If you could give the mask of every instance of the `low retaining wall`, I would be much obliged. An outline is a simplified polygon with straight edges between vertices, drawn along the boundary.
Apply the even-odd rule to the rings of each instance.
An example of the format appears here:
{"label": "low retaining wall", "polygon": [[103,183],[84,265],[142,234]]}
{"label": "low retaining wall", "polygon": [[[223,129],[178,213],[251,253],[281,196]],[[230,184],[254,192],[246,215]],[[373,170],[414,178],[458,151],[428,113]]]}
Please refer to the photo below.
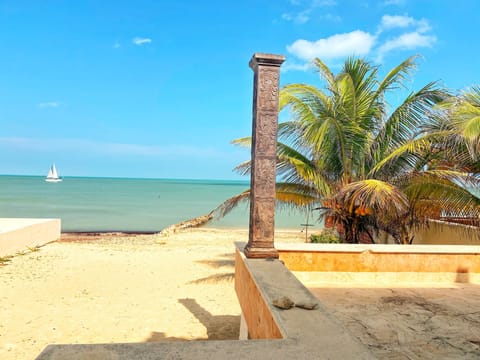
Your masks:
{"label": "low retaining wall", "polygon": [[29,247],[33,247],[40,246],[59,239],[61,234],[61,219],[38,219],[16,218],[0,218],[0,256],[11,255],[15,254],[17,252],[26,250]]}
{"label": "low retaining wall", "polygon": [[[276,319],[271,306],[263,293],[261,285],[257,284],[250,272],[247,266],[244,256],[237,250],[235,256],[235,288],[239,302],[242,307],[242,321],[245,321],[247,334],[247,338],[252,339],[280,339],[286,336],[285,331],[282,331],[279,325],[280,320]],[[251,324],[250,328],[247,324]]]}
{"label": "low retaining wall", "polygon": [[[317,298],[289,271],[282,262],[276,259],[246,259],[242,251],[243,246],[239,245],[236,252],[235,271],[235,287],[250,339],[283,338],[277,342],[285,348],[280,358],[331,359],[372,359],[376,358],[360,342],[348,332],[346,328],[319,303]],[[287,297],[297,305],[290,309],[282,310],[274,306],[273,301],[282,297]],[[312,310],[306,310],[297,306],[303,304],[316,304],[316,308]],[[270,352],[265,347],[265,353]]]}
{"label": "low retaining wall", "polygon": [[376,282],[387,283],[410,282],[463,282],[480,283],[480,246],[444,245],[381,245],[323,244],[286,244],[277,246],[280,258],[290,270],[294,272],[302,280],[317,278],[327,282],[344,281],[357,282],[370,282],[373,286]]}

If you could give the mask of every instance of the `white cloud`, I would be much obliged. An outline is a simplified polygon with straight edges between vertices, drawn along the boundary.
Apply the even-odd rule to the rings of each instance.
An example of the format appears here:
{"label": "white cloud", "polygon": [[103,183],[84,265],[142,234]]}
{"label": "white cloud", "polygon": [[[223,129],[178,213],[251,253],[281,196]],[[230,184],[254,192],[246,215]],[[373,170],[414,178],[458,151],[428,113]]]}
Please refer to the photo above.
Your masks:
{"label": "white cloud", "polygon": [[[305,9],[301,11],[292,13],[286,13],[282,14],[282,19],[287,21],[291,21],[297,24],[304,24],[309,21],[311,17],[311,13],[317,8],[322,7],[335,6],[337,1],[331,0],[311,0],[305,5]],[[338,16],[330,14],[318,16],[326,20],[339,21],[341,18]],[[290,0],[290,4],[297,6],[302,5],[302,1],[298,0]]]}
{"label": "white cloud", "polygon": [[318,57],[330,64],[335,60],[339,60],[347,56],[372,56],[377,62],[381,62],[388,53],[395,50],[412,50],[420,48],[431,48],[436,43],[437,39],[435,35],[431,32],[432,29],[427,19],[416,19],[407,15],[383,15],[378,26],[378,30],[375,34],[360,30],[356,30],[348,33],[336,34],[314,41],[299,39],[287,46],[287,51],[296,58],[307,63],[298,64],[294,60],[289,63],[284,65],[283,71],[293,70],[306,71],[310,68],[310,61],[314,58]]}
{"label": "white cloud", "polygon": [[406,16],[398,16],[384,15],[381,20],[381,24],[380,26],[385,29],[387,29],[397,27],[407,27],[413,24],[415,21],[412,17]]}
{"label": "white cloud", "polygon": [[393,39],[388,40],[382,45],[378,49],[378,57],[377,61],[381,61],[385,53],[398,49],[406,50],[410,50],[423,47],[432,47],[437,40],[435,36],[431,35],[424,35],[417,32],[409,32],[401,35]]}
{"label": "white cloud", "polygon": [[406,1],[404,0],[386,0],[384,3],[385,6],[392,5],[396,5],[400,6],[405,4]]}
{"label": "white cloud", "polygon": [[431,30],[431,27],[429,23],[426,19],[423,19],[416,21],[417,31],[421,33],[423,33],[427,32]]}
{"label": "white cloud", "polygon": [[321,19],[333,22],[339,22],[343,19],[340,16],[329,13],[328,14],[322,15],[320,17]]}
{"label": "white cloud", "polygon": [[312,3],[312,7],[322,7],[333,6],[337,5],[337,2],[334,0],[313,0]]}
{"label": "white cloud", "polygon": [[412,17],[405,15],[397,15],[393,16],[389,15],[384,15],[381,20],[380,29],[379,31],[389,30],[395,28],[400,28],[415,27],[416,31],[422,33],[427,32],[431,30],[431,28],[427,20],[423,19],[417,20]]}
{"label": "white cloud", "polygon": [[310,8],[317,7],[335,6],[338,3],[334,0],[289,0],[290,4],[297,6],[304,4]]}
{"label": "white cloud", "polygon": [[39,103],[36,105],[40,108],[56,108],[60,106],[62,104],[59,102],[53,101],[51,102],[45,102]]}
{"label": "white cloud", "polygon": [[296,14],[292,14],[286,13],[282,15],[282,19],[289,21],[291,21],[297,24],[303,24],[307,22],[308,22],[309,18],[308,12],[304,11]]}
{"label": "white cloud", "polygon": [[287,51],[299,58],[303,60],[310,61],[317,57],[326,59],[330,59],[353,55],[363,56],[368,54],[371,50],[375,42],[375,36],[363,31],[357,30],[350,33],[338,34],[322,39],[313,42],[311,41],[301,39],[296,41],[287,47]]}
{"label": "white cloud", "polygon": [[307,71],[313,68],[311,63],[310,62],[302,63],[298,63],[290,61],[286,61],[282,66],[281,69],[282,72],[292,71]]}
{"label": "white cloud", "polygon": [[136,37],[131,41],[136,45],[142,45],[147,44],[152,42],[153,41],[149,38],[146,38]]}

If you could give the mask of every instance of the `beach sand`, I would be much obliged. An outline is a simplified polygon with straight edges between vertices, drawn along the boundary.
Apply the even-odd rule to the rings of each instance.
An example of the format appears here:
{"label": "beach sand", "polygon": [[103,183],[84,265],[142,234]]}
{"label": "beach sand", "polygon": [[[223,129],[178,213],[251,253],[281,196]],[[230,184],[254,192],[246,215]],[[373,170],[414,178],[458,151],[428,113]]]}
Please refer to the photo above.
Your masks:
{"label": "beach sand", "polygon": [[[33,252],[28,251],[23,255],[18,255],[0,269],[0,360],[34,359],[49,343],[94,343],[166,341],[208,339],[239,339],[240,310],[233,285],[234,261],[234,242],[248,240],[248,230],[195,229],[163,237],[156,235],[96,234],[62,234],[62,241],[51,243]],[[299,231],[278,231],[275,238],[280,242],[304,242],[304,235]]]}

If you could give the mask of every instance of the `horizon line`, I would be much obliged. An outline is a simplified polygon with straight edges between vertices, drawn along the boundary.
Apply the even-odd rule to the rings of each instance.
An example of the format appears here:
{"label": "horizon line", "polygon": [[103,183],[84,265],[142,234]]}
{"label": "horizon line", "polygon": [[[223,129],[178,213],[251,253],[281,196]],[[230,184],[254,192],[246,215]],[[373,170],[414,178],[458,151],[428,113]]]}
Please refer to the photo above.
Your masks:
{"label": "horizon line", "polygon": [[[144,180],[167,180],[171,181],[180,180],[185,181],[183,180],[198,181],[225,181],[244,182],[249,183],[251,179],[232,179],[198,178],[180,178],[174,177],[176,178],[158,177],[159,178],[151,177],[137,177],[115,176],[95,176],[77,175],[67,176],[61,175],[62,179],[75,178],[84,178],[119,179]],[[6,176],[29,177],[40,177],[44,178],[46,175],[30,174],[0,174],[0,176]]]}

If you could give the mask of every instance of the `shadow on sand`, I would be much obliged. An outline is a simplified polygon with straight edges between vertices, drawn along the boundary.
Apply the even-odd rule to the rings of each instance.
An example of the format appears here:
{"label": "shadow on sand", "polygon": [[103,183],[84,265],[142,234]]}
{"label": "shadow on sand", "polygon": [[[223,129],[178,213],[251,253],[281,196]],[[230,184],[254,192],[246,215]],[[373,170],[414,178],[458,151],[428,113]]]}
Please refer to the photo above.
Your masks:
{"label": "shadow on sand", "polygon": [[205,327],[207,331],[207,336],[209,340],[238,340],[239,336],[240,322],[240,316],[230,315],[213,315],[197,303],[195,299],[185,298],[187,299],[180,299],[177,301],[187,308]]}

